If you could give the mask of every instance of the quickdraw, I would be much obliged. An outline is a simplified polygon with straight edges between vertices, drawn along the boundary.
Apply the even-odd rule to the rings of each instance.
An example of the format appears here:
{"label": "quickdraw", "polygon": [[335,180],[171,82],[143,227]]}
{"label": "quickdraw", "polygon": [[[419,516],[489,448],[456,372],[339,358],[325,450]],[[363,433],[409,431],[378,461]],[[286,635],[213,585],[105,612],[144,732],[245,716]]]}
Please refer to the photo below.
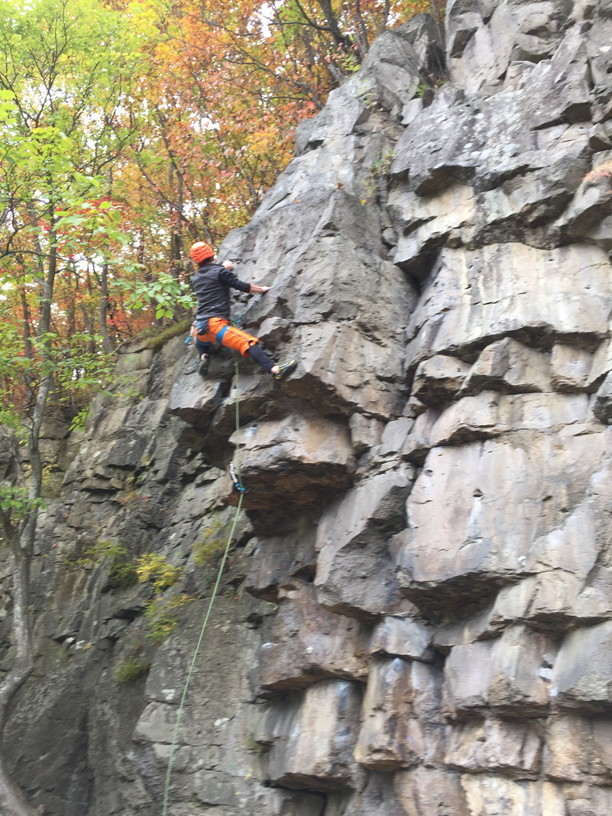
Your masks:
{"label": "quickdraw", "polygon": [[245,493],[246,489],[241,483],[236,473],[235,467],[232,461],[229,468],[230,474],[235,490],[240,493]]}

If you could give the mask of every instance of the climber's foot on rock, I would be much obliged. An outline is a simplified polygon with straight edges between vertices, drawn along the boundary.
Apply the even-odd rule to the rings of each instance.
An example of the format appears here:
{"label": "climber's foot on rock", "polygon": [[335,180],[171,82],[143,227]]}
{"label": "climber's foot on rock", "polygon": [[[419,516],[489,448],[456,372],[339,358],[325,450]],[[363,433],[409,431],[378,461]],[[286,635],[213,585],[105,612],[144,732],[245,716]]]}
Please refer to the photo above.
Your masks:
{"label": "climber's foot on rock", "polygon": [[198,368],[198,372],[200,376],[205,376],[208,372],[210,364],[210,356],[207,354],[202,354],[200,358],[199,366]]}
{"label": "climber's foot on rock", "polygon": [[288,377],[294,372],[297,367],[297,362],[293,360],[287,363],[276,365],[272,368],[271,372],[275,380],[280,382],[284,380]]}

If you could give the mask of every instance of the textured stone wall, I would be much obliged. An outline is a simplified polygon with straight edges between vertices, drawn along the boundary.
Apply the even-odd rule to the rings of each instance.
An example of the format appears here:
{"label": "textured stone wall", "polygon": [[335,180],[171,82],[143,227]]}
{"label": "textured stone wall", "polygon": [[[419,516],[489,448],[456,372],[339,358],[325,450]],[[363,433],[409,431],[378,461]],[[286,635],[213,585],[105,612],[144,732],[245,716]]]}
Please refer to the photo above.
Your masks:
{"label": "textured stone wall", "polygon": [[[612,488],[610,464],[612,401],[611,291],[612,161],[612,2],[449,0],[445,46],[431,21],[423,17],[377,40],[360,72],[332,94],[324,111],[298,128],[296,155],[248,226],[229,235],[220,254],[235,260],[240,276],[273,287],[265,297],[252,299],[244,318],[274,355],[299,359],[297,374],[279,388],[246,360],[237,369],[227,350],[214,358],[207,380],[198,378],[195,359],[178,338],[157,353],[135,343],[121,355],[117,377],[129,385],[129,397],[98,397],[88,432],[68,441],[63,493],[44,516],[35,574],[39,663],[8,724],[13,766],[20,781],[51,816],[157,816],[178,700],[215,571],[194,562],[194,544],[222,537],[237,503],[227,471],[233,458],[248,489],[231,562],[195,674],[179,741],[171,792],[171,816],[604,816],[612,812]],[[160,647],[150,646],[143,612],[152,587],[117,587],[106,563],[87,569],[69,566],[94,542],[120,541],[132,555],[157,550],[186,571],[166,598],[185,591],[195,599],[179,611],[180,625]],[[127,684],[116,679],[116,669],[133,657],[152,664],[147,675]]]}

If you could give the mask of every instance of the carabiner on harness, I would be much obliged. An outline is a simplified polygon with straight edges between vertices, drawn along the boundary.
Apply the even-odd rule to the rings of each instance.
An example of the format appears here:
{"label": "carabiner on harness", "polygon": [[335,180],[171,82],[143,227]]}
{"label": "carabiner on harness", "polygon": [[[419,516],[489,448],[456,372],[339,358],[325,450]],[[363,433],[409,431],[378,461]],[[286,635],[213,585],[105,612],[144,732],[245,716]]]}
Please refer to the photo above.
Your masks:
{"label": "carabiner on harness", "polygon": [[246,489],[241,483],[235,471],[234,463],[232,461],[229,468],[230,474],[235,490],[240,493],[245,493]]}

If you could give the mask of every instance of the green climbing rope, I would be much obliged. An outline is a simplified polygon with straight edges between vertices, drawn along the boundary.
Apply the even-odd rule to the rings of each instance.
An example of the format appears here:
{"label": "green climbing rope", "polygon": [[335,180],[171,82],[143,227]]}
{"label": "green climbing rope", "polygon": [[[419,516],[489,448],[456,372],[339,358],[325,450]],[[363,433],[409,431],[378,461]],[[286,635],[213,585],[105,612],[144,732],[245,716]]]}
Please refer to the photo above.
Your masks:
{"label": "green climbing rope", "polygon": [[[245,492],[243,488],[239,492],[239,499],[233,521],[225,547],[213,589],[185,681],[178,708],[166,773],[163,799],[162,816],[167,816],[168,811],[170,788],[172,773],[182,718],[188,691],[197,659],[215,600],[217,596],[225,566],[242,506]],[[238,394],[235,400],[236,431],[238,431],[240,422]],[[236,472],[240,474],[239,463],[239,443],[237,440],[235,457],[237,463]],[[239,378],[239,370],[238,361],[236,361],[236,388],[238,388]]]}

